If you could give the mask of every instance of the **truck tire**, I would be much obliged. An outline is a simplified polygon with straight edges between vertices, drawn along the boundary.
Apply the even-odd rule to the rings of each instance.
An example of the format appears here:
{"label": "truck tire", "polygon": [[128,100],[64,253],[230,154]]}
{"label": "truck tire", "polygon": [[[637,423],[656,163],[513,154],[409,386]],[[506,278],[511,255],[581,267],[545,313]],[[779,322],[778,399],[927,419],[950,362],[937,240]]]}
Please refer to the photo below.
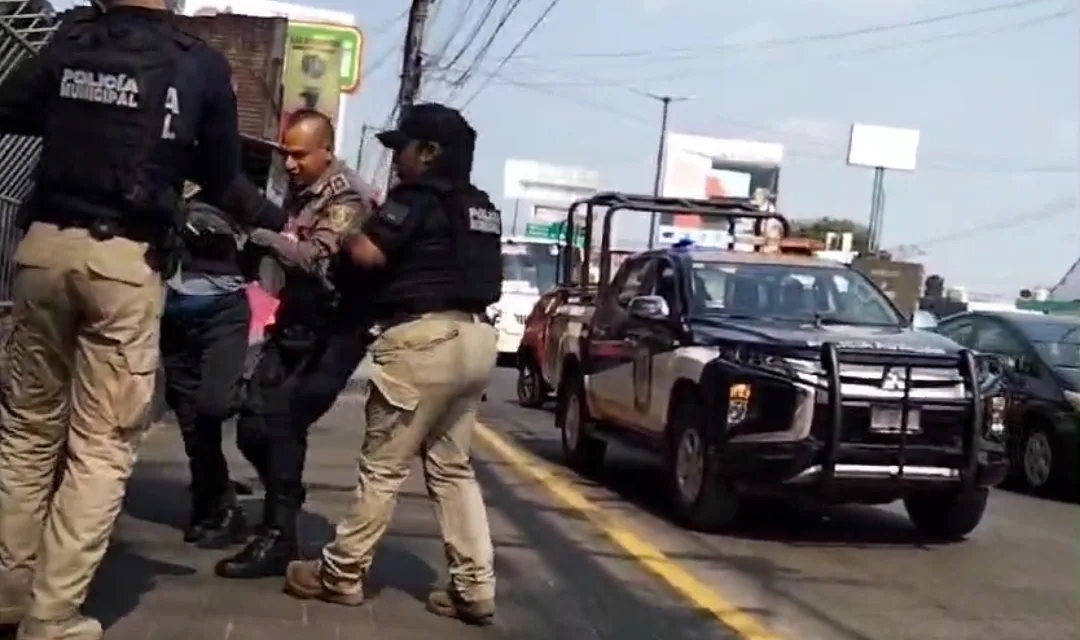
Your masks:
{"label": "truck tire", "polygon": [[917,532],[934,539],[944,541],[960,541],[977,528],[981,521],[986,509],[989,493],[989,488],[977,488],[965,493],[951,491],[921,492],[910,495],[904,501],[906,510]]}
{"label": "truck tire", "polygon": [[594,474],[602,466],[607,446],[605,442],[590,435],[585,428],[591,421],[586,403],[582,381],[578,375],[571,375],[567,380],[560,400],[558,418],[561,435],[562,454],[570,467],[586,475]]}
{"label": "truck tire", "polygon": [[677,522],[688,529],[707,532],[719,532],[730,528],[738,517],[740,501],[731,483],[722,478],[713,448],[708,446],[703,404],[695,392],[679,392],[674,400],[669,417],[667,449],[665,453],[665,474],[670,506]]}
{"label": "truck tire", "polygon": [[517,357],[517,365],[518,373],[516,387],[517,396],[520,406],[527,408],[540,408],[547,398],[548,392],[541,373],[532,356],[528,354],[522,353]]}
{"label": "truck tire", "polygon": [[1053,430],[1045,421],[1039,420],[1026,428],[1017,445],[1016,459],[1017,473],[1025,489],[1039,496],[1049,496],[1065,486],[1065,467],[1059,441]]}

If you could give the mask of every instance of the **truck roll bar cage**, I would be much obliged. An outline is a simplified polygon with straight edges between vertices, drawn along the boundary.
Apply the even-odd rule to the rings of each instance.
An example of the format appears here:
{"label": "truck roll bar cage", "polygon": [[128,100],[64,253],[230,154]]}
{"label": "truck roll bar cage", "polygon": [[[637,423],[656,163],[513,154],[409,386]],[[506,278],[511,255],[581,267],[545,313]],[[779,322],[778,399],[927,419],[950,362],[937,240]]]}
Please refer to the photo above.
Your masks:
{"label": "truck roll bar cage", "polygon": [[[784,236],[790,234],[790,224],[784,216],[778,213],[761,211],[751,200],[744,198],[687,199],[614,192],[600,192],[590,197],[573,202],[568,209],[565,231],[564,252],[573,247],[575,230],[574,225],[575,215],[579,207],[585,206],[583,254],[579,269],[580,283],[586,285],[589,281],[589,271],[593,237],[594,207],[605,207],[601,237],[600,256],[600,283],[608,282],[610,276],[609,253],[612,218],[616,212],[627,210],[631,211],[698,215],[704,218],[724,219],[728,222],[728,234],[734,238],[737,219],[776,220],[782,224]],[[561,260],[562,281],[569,284],[573,279],[573,265],[570,259]],[[734,241],[728,245],[733,250]]]}

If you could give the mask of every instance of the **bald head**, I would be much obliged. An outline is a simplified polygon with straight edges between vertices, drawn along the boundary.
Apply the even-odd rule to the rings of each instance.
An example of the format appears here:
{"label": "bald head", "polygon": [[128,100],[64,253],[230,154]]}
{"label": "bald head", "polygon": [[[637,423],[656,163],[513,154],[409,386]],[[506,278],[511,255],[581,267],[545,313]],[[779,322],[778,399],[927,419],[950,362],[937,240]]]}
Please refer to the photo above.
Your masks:
{"label": "bald head", "polygon": [[302,137],[310,140],[317,145],[333,151],[335,136],[335,129],[330,119],[324,114],[316,110],[302,109],[290,115],[286,128],[286,136],[291,132],[297,137]]}
{"label": "bald head", "polygon": [[317,111],[304,109],[295,112],[288,118],[282,138],[282,145],[287,155],[286,167],[295,185],[306,186],[313,184],[329,167],[333,159],[333,153],[335,133],[333,125],[327,116]]}

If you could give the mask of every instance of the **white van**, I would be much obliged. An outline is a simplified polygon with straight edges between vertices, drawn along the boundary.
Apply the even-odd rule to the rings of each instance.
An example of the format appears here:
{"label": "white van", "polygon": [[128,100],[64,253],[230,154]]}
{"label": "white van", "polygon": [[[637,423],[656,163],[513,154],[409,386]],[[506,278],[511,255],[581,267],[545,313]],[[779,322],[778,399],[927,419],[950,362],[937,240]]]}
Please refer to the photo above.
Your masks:
{"label": "white van", "polygon": [[489,307],[488,314],[498,331],[498,348],[500,357],[516,356],[524,331],[525,321],[541,294],[554,288],[560,279],[559,268],[561,263],[559,259],[560,243],[555,240],[521,237],[503,237],[502,245],[503,269],[502,295],[499,301]]}

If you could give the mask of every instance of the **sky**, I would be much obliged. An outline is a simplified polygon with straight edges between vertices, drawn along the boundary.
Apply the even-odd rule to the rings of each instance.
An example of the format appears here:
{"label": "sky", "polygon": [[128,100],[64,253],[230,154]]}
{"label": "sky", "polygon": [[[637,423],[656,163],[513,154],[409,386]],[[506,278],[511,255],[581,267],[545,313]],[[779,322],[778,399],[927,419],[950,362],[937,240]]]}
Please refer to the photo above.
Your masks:
{"label": "sky", "polygon": [[[460,89],[451,84],[471,62],[511,0],[500,0],[475,42],[450,69],[445,69],[477,22],[488,0],[439,0],[426,37],[429,68],[421,99],[461,106],[484,84],[465,112],[480,134],[473,182],[488,191],[510,220],[513,205],[502,198],[504,161],[513,157],[598,170],[604,189],[651,192],[660,124],[660,104],[640,92],[690,98],[672,105],[669,131],[782,143],[785,147],[778,206],[789,218],[838,217],[868,221],[873,170],[844,165],[851,122],[920,129],[921,139],[916,172],[887,174],[883,247],[918,246],[906,254],[971,292],[1014,295],[1022,286],[1053,285],[1080,255],[1080,217],[1077,206],[1079,39],[1074,0],[1031,0],[1009,9],[983,10],[1009,0],[759,0],[748,4],[709,0],[562,0],[496,75],[492,73],[549,4],[547,0],[522,0]],[[356,158],[362,124],[384,127],[396,95],[408,0],[311,0],[309,6],[353,12],[365,35],[363,86],[350,100],[342,157]],[[647,240],[647,217],[628,214],[619,228],[618,241],[639,246]],[[365,142],[363,171],[369,176],[380,163],[380,145],[370,138]],[[869,33],[848,37],[806,37],[861,30]],[[948,20],[926,21],[945,14],[964,14]]]}

